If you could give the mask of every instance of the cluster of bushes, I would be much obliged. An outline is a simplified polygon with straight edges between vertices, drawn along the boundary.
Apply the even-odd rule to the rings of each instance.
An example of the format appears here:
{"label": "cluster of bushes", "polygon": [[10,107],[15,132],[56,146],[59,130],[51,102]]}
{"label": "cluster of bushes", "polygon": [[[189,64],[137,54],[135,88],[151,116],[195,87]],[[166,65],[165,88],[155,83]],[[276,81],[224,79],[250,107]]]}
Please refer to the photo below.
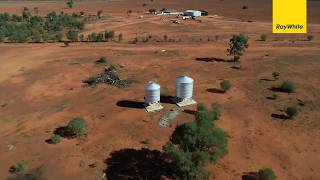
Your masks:
{"label": "cluster of bushes", "polygon": [[195,116],[195,122],[189,122],[178,126],[174,131],[170,138],[169,142],[166,143],[163,148],[165,153],[172,160],[174,173],[182,179],[208,179],[209,173],[203,170],[203,168],[207,163],[216,162],[220,158],[224,156],[227,152],[227,134],[221,129],[215,126],[213,123],[214,120],[218,120],[220,116],[220,105],[215,102],[212,106],[212,110],[208,111],[206,106],[202,105],[199,105]]}
{"label": "cluster of bushes", "polygon": [[51,42],[62,41],[65,32],[67,31],[67,37],[74,38],[76,33],[84,29],[85,24],[83,20],[75,16],[69,15],[62,12],[59,15],[55,12],[51,12],[46,15],[46,17],[36,16],[38,15],[32,15],[28,8],[24,7],[23,11],[21,16],[15,14],[11,15],[7,13],[0,14],[0,41],[17,42],[21,43],[26,42]]}
{"label": "cluster of bushes", "polygon": [[51,137],[47,142],[51,144],[57,144],[61,142],[63,137],[70,138],[75,138],[73,137],[80,138],[86,135],[87,133],[87,124],[84,118],[80,117],[77,117],[70,120],[67,126],[60,128],[54,132],[51,136]]}

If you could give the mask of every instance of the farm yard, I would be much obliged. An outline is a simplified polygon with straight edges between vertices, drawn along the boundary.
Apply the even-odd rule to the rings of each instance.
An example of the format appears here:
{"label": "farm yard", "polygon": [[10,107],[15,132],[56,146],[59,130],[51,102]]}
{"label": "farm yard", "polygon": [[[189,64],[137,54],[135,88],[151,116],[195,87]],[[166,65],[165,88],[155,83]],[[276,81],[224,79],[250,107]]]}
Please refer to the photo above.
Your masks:
{"label": "farm yard", "polygon": [[[0,1],[0,12],[21,15],[25,6],[34,17],[36,6],[38,16],[44,17],[54,10],[58,16],[62,10],[67,19],[73,22],[83,22],[84,26],[74,28],[68,23],[62,23],[59,37],[44,23],[36,28],[41,35],[39,42],[34,42],[34,27],[23,42],[4,36],[0,47],[0,179],[15,179],[31,177],[38,179],[132,179],[144,179],[150,177],[175,179],[167,162],[162,160],[164,147],[177,127],[186,123],[192,124],[199,109],[197,105],[187,106],[177,110],[177,106],[169,100],[176,95],[175,81],[177,76],[186,75],[194,79],[193,98],[199,103],[209,107],[216,102],[220,104],[221,118],[214,120],[214,128],[222,128],[227,138],[227,152],[215,163],[207,163],[204,168],[211,174],[210,179],[242,179],[243,175],[258,171],[262,168],[272,168],[278,179],[320,179],[319,165],[320,131],[320,28],[320,1],[309,1],[308,18],[308,34],[271,34],[271,5],[269,1],[242,0],[235,2],[228,0],[201,0],[197,1],[185,0],[174,1],[158,0],[150,1],[124,0],[122,1],[74,1],[72,8],[68,7],[65,1]],[[154,81],[161,85],[161,103],[165,109],[154,113],[147,113],[144,108],[145,85],[150,81]],[[161,16],[148,14],[148,10],[153,8],[158,9],[166,8],[181,11],[191,8],[209,11],[209,15],[191,20],[180,20],[175,24],[176,16]],[[239,61],[235,62],[233,55],[228,55],[228,51],[230,38],[241,33],[247,37],[249,46],[243,53]],[[159,127],[159,120],[174,115],[167,127]],[[55,38],[43,39],[45,33]],[[107,74],[113,68],[117,74]],[[126,84],[114,83],[114,79]]]}

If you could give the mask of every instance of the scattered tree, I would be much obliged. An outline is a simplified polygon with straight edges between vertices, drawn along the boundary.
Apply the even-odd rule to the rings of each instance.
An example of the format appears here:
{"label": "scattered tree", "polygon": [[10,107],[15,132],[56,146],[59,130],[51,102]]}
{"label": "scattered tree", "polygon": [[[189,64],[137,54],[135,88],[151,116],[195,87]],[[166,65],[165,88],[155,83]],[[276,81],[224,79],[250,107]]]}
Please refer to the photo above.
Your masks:
{"label": "scattered tree", "polygon": [[227,52],[229,53],[230,57],[231,55],[234,56],[234,61],[239,61],[241,56],[242,56],[245,49],[249,47],[248,40],[248,39],[245,35],[241,33],[242,34],[237,35],[233,35],[233,36],[230,40],[229,45],[229,49],[228,47]]}
{"label": "scattered tree", "polygon": [[280,90],[288,93],[292,93],[296,91],[296,84],[292,81],[287,81],[283,82],[281,86],[279,88]]}
{"label": "scattered tree", "polygon": [[261,34],[260,37],[261,42],[262,41],[266,41],[267,39],[267,35],[265,34]]}
{"label": "scattered tree", "polygon": [[272,99],[275,100],[278,98],[278,94],[274,93],[272,95]]}
{"label": "scattered tree", "polygon": [[104,11],[100,10],[97,12],[97,16],[100,20],[101,18],[101,16],[103,12]]}
{"label": "scattered tree", "polygon": [[271,168],[263,168],[259,170],[258,174],[259,176],[259,180],[275,180],[276,178],[276,176],[274,172]]}
{"label": "scattered tree", "polygon": [[132,14],[132,10],[131,9],[127,11],[127,15],[131,15]]}
{"label": "scattered tree", "polygon": [[291,119],[292,119],[298,115],[299,113],[299,111],[297,107],[293,106],[292,107],[288,107],[285,112],[286,112],[287,116]]}
{"label": "scattered tree", "polygon": [[314,38],[314,36],[310,34],[310,35],[307,36],[308,41],[312,41]]}
{"label": "scattered tree", "polygon": [[150,14],[156,14],[156,12],[157,10],[153,8],[148,10]]}
{"label": "scattered tree", "polygon": [[168,36],[165,34],[163,37],[164,41],[167,41],[168,40]]}
{"label": "scattered tree", "polygon": [[68,123],[67,128],[68,132],[73,135],[77,137],[80,137],[86,135],[87,131],[87,125],[85,119],[84,119],[81,117],[77,117],[73,119]]}
{"label": "scattered tree", "polygon": [[97,64],[106,63],[107,63],[107,58],[103,56],[104,57],[99,58],[96,62]]}
{"label": "scattered tree", "polygon": [[73,0],[69,0],[67,3],[67,6],[70,8],[72,8],[74,4],[74,1]]}
{"label": "scattered tree", "polygon": [[242,9],[248,9],[248,8],[245,4],[244,6],[243,4]]}
{"label": "scattered tree", "polygon": [[272,75],[274,80],[278,80],[280,75],[280,73],[278,72],[273,72]]}
{"label": "scattered tree", "polygon": [[231,87],[232,85],[230,81],[228,80],[223,80],[220,84],[220,86],[223,92],[227,92]]}
{"label": "scattered tree", "polygon": [[118,40],[120,43],[123,39],[123,34],[121,32],[118,36]]}
{"label": "scattered tree", "polygon": [[38,7],[34,7],[33,10],[34,10],[34,14],[38,15],[39,13],[39,8]]}
{"label": "scattered tree", "polygon": [[182,179],[206,179],[209,177],[209,173],[205,172],[202,168],[205,164],[212,162],[216,162],[220,158],[224,156],[227,152],[227,134],[223,130],[219,128],[214,126],[212,122],[213,118],[212,113],[217,110],[212,110],[212,112],[208,112],[206,106],[200,105],[196,114],[196,118],[195,122],[191,122],[180,125],[176,128],[170,138],[170,141],[165,144],[163,148],[165,153],[170,157],[173,162],[174,166],[174,170],[176,174]]}

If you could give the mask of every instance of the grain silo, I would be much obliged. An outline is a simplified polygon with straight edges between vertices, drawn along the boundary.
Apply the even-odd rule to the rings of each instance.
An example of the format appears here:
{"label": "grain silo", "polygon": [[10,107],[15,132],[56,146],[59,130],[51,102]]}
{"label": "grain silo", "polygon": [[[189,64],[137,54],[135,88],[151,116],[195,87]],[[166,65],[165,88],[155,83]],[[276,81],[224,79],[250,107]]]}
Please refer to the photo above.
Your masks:
{"label": "grain silo", "polygon": [[185,106],[193,104],[197,103],[192,99],[193,95],[193,88],[194,80],[191,78],[187,76],[180,76],[176,78],[176,101],[178,106]]}
{"label": "grain silo", "polygon": [[149,82],[149,83],[145,85],[145,101],[146,109],[148,112],[152,112],[157,111],[163,109],[163,108],[160,103],[160,85],[152,81]]}

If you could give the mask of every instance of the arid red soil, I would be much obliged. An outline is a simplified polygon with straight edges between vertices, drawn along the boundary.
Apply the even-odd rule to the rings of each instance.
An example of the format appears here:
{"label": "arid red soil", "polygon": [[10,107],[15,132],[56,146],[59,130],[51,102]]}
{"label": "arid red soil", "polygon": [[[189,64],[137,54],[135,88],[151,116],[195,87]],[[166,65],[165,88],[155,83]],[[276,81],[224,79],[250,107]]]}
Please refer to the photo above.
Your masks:
{"label": "arid red soil", "polygon": [[[243,172],[256,171],[263,167],[272,167],[280,180],[320,179],[319,165],[320,131],[320,61],[320,40],[319,1],[309,1],[309,33],[315,36],[314,41],[306,41],[307,34],[277,35],[271,33],[271,5],[269,1],[244,0],[240,1],[196,1],[186,0],[174,1],[156,1],[152,4],[148,1],[88,1],[76,2],[74,9],[68,9],[64,2],[54,1],[50,2],[8,1],[0,1],[0,12],[20,13],[24,6],[31,8],[38,6],[42,15],[50,11],[83,12],[94,14],[100,9],[104,11],[102,20],[87,24],[84,34],[108,30],[113,30],[124,35],[124,42],[80,43],[71,43],[69,47],[64,47],[63,43],[25,44],[0,43],[0,180],[13,176],[8,171],[9,167],[23,160],[27,162],[27,172],[32,172],[41,166],[41,176],[45,179],[102,179],[103,171],[108,168],[105,162],[112,152],[130,148],[139,149],[144,147],[153,150],[160,150],[178,123],[193,120],[193,114],[183,113],[178,116],[171,128],[159,128],[158,123],[160,116],[175,106],[171,104],[164,104],[165,109],[158,113],[146,113],[144,109],[125,107],[118,103],[124,101],[143,102],[144,84],[151,80],[159,82],[163,95],[175,95],[175,76],[187,75],[195,79],[194,100],[209,105],[214,102],[222,103],[222,118],[216,123],[229,134],[228,148],[229,153],[215,164],[206,167],[218,179],[240,179]],[[105,67],[94,63],[101,55],[109,58],[108,64],[120,64],[119,74],[124,78],[130,77],[139,81],[128,88],[119,88],[103,84],[93,87],[85,87],[82,81],[101,72]],[[82,116],[87,120],[89,128],[88,136],[84,140],[64,139],[61,143],[54,145],[45,142],[56,128],[66,125],[70,119],[77,116]],[[202,23],[191,21],[174,24],[169,21],[175,17],[150,16],[143,13],[150,7],[179,9],[192,8],[207,9],[214,16],[202,17]],[[241,32],[248,34],[250,47],[241,59],[242,68],[238,70],[233,68],[234,64],[229,62],[206,62],[195,59],[201,57],[213,57],[228,60],[232,57],[225,55],[229,38]],[[277,100],[267,99],[274,93],[268,89],[286,80],[292,80],[298,84],[297,92],[292,94],[280,93]],[[272,117],[272,114],[283,114],[282,110],[288,106],[297,104],[299,99],[305,101],[305,106],[301,107],[299,116],[293,120],[283,120]],[[180,42],[152,42],[137,44],[128,43],[136,36],[145,36],[150,34],[161,39],[165,35]],[[209,90],[218,87],[221,79],[229,79],[234,86],[226,94],[214,93]],[[274,70],[280,72],[280,80],[271,81]],[[261,33],[265,33],[269,36],[266,42],[259,41]],[[129,17],[126,13],[128,8],[134,11]],[[97,167],[91,169],[88,165],[96,162]],[[147,139],[151,141],[147,145],[140,142]],[[249,6],[247,10],[240,9],[244,5]],[[188,110],[195,110],[195,106],[190,106]],[[142,3],[148,3],[147,7],[142,7]],[[254,20],[250,24],[247,20]]]}

